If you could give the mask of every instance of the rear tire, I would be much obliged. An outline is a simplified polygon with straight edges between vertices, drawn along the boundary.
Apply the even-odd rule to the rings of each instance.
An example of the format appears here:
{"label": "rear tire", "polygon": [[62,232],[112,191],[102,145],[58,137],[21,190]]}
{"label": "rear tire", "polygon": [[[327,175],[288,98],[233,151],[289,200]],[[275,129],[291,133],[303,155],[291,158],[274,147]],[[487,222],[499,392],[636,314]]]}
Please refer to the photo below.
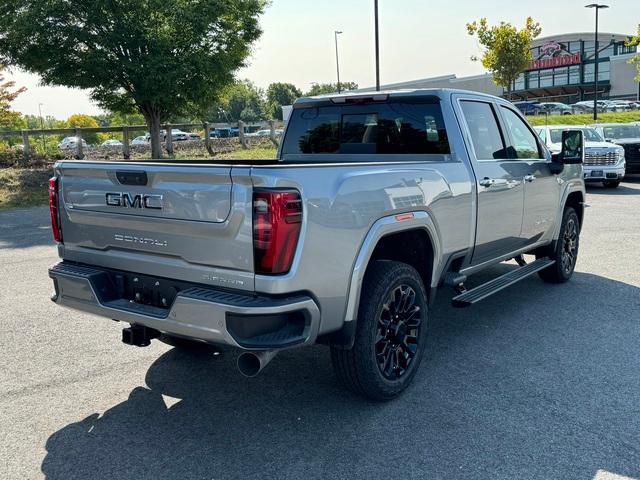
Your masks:
{"label": "rear tire", "polygon": [[553,265],[539,272],[538,274],[542,280],[548,283],[563,283],[568,281],[573,274],[577,260],[579,248],[579,241],[580,227],[579,218],[575,210],[571,207],[566,207],[564,213],[559,235],[557,242],[553,245],[551,250],[537,256],[540,257],[547,257],[556,261]]}
{"label": "rear tire", "polygon": [[602,185],[606,188],[616,188],[620,185],[620,181],[604,181]]}
{"label": "rear tire", "polygon": [[369,267],[365,277],[359,307],[354,346],[348,350],[331,346],[331,357],[335,373],[341,383],[354,393],[373,400],[386,401],[396,397],[406,389],[413,380],[424,354],[428,311],[427,297],[421,277],[413,267],[397,261],[376,261]]}

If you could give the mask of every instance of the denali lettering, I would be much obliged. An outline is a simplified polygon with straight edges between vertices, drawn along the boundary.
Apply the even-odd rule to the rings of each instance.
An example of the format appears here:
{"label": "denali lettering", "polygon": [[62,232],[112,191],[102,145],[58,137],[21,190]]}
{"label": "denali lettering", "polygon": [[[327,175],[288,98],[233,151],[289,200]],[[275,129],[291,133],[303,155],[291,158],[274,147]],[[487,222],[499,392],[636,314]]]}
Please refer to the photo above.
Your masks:
{"label": "denali lettering", "polygon": [[223,285],[236,286],[243,286],[245,282],[240,280],[231,279],[207,274],[203,274],[202,279],[205,281],[212,282]]}
{"label": "denali lettering", "polygon": [[106,194],[106,204],[109,206],[128,208],[150,209],[161,210],[163,201],[163,195],[143,195],[141,194],[133,195],[129,193],[122,192],[116,193],[111,192]]}
{"label": "denali lettering", "polygon": [[152,238],[144,237],[139,237],[134,235],[114,234],[114,240],[122,242],[135,243],[145,245],[153,245],[163,247],[167,247],[168,243],[166,240],[161,240]]}

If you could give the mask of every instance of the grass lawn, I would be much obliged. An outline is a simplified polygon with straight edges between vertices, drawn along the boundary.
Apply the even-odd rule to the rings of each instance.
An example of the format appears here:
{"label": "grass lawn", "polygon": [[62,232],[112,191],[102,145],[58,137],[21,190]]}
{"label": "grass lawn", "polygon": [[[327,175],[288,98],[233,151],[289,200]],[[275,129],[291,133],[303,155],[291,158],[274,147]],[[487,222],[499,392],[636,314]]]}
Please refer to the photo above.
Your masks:
{"label": "grass lawn", "polygon": [[[588,113],[586,114],[544,116],[545,115],[527,116],[528,121],[533,125],[548,125],[561,124],[574,125],[593,124],[593,114]],[[598,123],[619,123],[640,122],[640,110],[626,112],[620,112],[598,113]]]}
{"label": "grass lawn", "polygon": [[230,160],[262,160],[260,159],[270,160],[274,159],[276,154],[276,150],[274,146],[260,146],[262,147],[253,148],[245,150],[241,149],[231,152],[219,155],[216,156],[213,160],[217,159]]}
{"label": "grass lawn", "polygon": [[0,210],[5,209],[21,207],[43,206],[48,203],[48,180],[53,174],[51,168],[40,168],[36,169],[18,168],[6,168],[0,169]]}

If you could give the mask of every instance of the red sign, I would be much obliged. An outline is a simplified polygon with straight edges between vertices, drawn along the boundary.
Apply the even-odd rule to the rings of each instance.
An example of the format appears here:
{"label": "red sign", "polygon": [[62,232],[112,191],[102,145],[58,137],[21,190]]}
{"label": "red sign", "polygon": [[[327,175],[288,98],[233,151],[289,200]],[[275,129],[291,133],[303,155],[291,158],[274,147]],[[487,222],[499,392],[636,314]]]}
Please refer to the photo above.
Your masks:
{"label": "red sign", "polygon": [[581,64],[581,54],[578,52],[571,54],[559,55],[554,57],[546,58],[541,58],[530,62],[528,70],[537,70],[549,68],[560,67],[570,65]]}

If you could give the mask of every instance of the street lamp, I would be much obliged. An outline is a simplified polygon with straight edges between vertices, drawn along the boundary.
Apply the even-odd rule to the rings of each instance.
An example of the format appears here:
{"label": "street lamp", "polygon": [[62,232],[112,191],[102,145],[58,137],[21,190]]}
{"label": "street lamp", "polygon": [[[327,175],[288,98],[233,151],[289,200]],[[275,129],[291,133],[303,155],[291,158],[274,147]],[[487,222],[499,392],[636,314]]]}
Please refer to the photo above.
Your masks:
{"label": "street lamp", "polygon": [[609,8],[608,5],[594,3],[584,6],[587,8],[595,8],[595,52],[594,91],[594,102],[593,117],[595,122],[597,120],[598,106],[597,102],[598,98],[598,84],[599,62],[598,28],[599,14],[599,10]]}
{"label": "street lamp", "polygon": [[336,31],[338,30],[334,31],[335,43],[336,60],[337,76],[337,89],[338,93],[341,93],[340,74],[339,60],[338,49],[338,35],[342,34],[344,32],[340,31]]}
{"label": "street lamp", "polygon": [[378,0],[374,0],[374,6],[375,28],[375,57],[376,65],[376,91],[380,91],[380,79],[379,56],[379,29],[378,6]]}

